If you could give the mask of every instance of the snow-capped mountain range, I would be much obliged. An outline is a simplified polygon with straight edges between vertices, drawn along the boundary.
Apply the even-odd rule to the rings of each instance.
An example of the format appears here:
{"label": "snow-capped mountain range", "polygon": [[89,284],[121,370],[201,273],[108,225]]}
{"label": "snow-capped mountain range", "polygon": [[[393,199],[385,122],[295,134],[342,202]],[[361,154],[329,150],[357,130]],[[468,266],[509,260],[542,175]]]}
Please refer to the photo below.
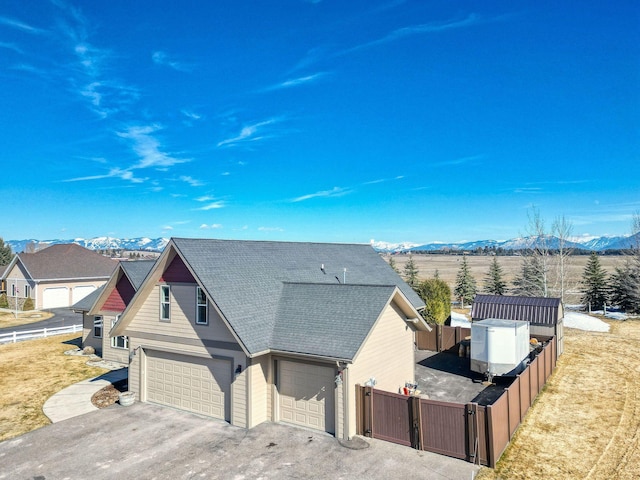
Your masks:
{"label": "snow-capped mountain range", "polygon": [[[502,241],[490,240],[482,240],[452,243],[436,242],[421,244],[407,242],[399,243],[391,243],[371,240],[373,248],[381,252],[395,252],[438,251],[442,250],[455,251],[472,251],[478,248],[501,248],[505,250],[520,250],[530,248],[535,245],[537,237],[532,236],[528,237],[520,237]],[[574,249],[580,249],[592,251],[599,251],[623,249],[627,249],[640,243],[640,233],[633,236],[572,237],[570,241],[566,242],[565,248]],[[547,235],[546,240],[547,249],[557,249],[559,244],[559,238]]]}
{"label": "snow-capped mountain range", "polygon": [[[28,244],[35,244],[39,249],[44,245],[49,245],[65,243],[76,243],[84,247],[94,250],[103,250],[162,251],[170,239],[161,237],[153,239],[144,237],[122,239],[109,236],[105,237],[43,240],[31,239],[4,241],[10,245],[13,252],[24,252]],[[485,240],[452,243],[436,242],[422,244],[409,242],[393,243],[371,240],[372,247],[379,252],[395,252],[436,251],[444,250],[453,251],[472,251],[478,248],[502,248],[506,250],[519,250],[529,248],[535,243],[535,237],[521,237],[503,241]],[[633,236],[574,237],[566,244],[566,248],[599,251],[618,249],[625,249],[640,242],[640,233]],[[550,236],[545,238],[548,249],[558,249],[558,238]]]}
{"label": "snow-capped mountain range", "polygon": [[167,244],[169,240],[168,238],[157,238],[153,239],[145,237],[123,239],[111,237],[97,237],[89,239],[80,238],[68,239],[36,240],[38,239],[10,240],[4,242],[10,245],[13,252],[19,253],[25,251],[27,244],[35,244],[39,250],[44,245],[75,243],[92,250],[110,250],[155,251],[162,251]]}

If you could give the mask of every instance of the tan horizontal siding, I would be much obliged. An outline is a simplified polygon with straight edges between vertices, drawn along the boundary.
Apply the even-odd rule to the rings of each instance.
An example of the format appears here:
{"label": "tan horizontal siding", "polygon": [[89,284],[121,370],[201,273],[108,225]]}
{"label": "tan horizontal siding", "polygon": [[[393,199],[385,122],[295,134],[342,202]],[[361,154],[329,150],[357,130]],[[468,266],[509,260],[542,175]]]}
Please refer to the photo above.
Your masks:
{"label": "tan horizontal siding", "polygon": [[257,425],[269,419],[268,412],[268,407],[270,396],[268,393],[269,389],[268,380],[268,368],[270,357],[269,355],[265,355],[253,360],[252,364],[249,368],[251,378],[250,383],[251,420],[249,428]]}
{"label": "tan horizontal siding", "polygon": [[159,286],[155,287],[150,293],[136,315],[127,328],[130,332],[142,331],[177,337],[196,339],[209,339],[230,342],[236,342],[235,338],[210,304],[208,309],[209,325],[196,325],[195,321],[196,309],[196,284],[192,285],[171,285],[170,322],[160,320],[160,301]]}

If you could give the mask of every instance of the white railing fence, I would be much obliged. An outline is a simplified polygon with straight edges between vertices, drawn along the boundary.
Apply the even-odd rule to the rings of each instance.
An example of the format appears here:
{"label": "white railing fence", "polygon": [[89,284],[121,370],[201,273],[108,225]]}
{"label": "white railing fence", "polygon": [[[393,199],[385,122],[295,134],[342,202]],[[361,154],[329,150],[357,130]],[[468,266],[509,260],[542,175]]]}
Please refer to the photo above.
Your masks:
{"label": "white railing fence", "polygon": [[72,333],[82,332],[83,324],[75,324],[73,325],[59,327],[47,328],[35,330],[23,331],[16,331],[4,334],[0,334],[0,344],[7,343],[15,343],[19,341],[29,340],[39,338],[43,338],[51,336]]}

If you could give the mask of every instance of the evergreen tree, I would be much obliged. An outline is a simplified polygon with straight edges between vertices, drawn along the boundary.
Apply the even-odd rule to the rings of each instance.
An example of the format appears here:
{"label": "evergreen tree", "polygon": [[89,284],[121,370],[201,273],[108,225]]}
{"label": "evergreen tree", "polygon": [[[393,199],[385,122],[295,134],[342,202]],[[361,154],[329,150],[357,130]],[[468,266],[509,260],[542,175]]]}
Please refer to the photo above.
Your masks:
{"label": "evergreen tree", "polygon": [[513,280],[513,293],[516,295],[532,297],[544,297],[546,291],[545,287],[544,266],[538,256],[528,256],[523,257],[521,273]]}
{"label": "evergreen tree", "polygon": [[583,285],[581,302],[590,309],[602,310],[607,300],[607,283],[606,274],[601,265],[599,256],[594,252],[592,252],[584,270],[582,284]]}
{"label": "evergreen tree", "polygon": [[407,262],[404,267],[404,275],[406,281],[414,290],[418,283],[418,269],[413,259],[412,255],[409,255],[409,258]]}
{"label": "evergreen tree", "polygon": [[423,316],[430,324],[444,324],[451,314],[451,291],[448,285],[444,281],[434,278],[421,281],[415,289],[418,294],[425,303],[426,307],[423,312]]}
{"label": "evergreen tree", "polygon": [[485,278],[484,286],[487,292],[494,295],[503,295],[506,293],[506,289],[507,285],[503,278],[503,272],[501,267],[497,260],[497,257],[494,256],[492,262],[490,266],[490,270]]}
{"label": "evergreen tree", "polygon": [[393,256],[390,256],[389,259],[389,265],[395,272],[399,274],[400,273],[397,266]]}
{"label": "evergreen tree", "polygon": [[12,260],[14,255],[11,248],[10,244],[5,244],[4,240],[0,237],[0,266],[5,266],[9,264]]}
{"label": "evergreen tree", "polygon": [[462,306],[464,307],[465,302],[471,303],[476,293],[476,280],[472,277],[466,257],[463,257],[463,261],[456,277],[456,285],[454,291],[456,298],[461,298]]}
{"label": "evergreen tree", "polygon": [[640,211],[633,216],[631,239],[635,242],[631,244],[631,255],[622,267],[617,267],[615,272],[611,279],[611,299],[613,303],[630,313],[640,313]]}
{"label": "evergreen tree", "polygon": [[616,267],[616,271],[611,278],[611,301],[626,312],[631,313],[640,313],[640,257],[636,257],[628,260],[623,266]]}

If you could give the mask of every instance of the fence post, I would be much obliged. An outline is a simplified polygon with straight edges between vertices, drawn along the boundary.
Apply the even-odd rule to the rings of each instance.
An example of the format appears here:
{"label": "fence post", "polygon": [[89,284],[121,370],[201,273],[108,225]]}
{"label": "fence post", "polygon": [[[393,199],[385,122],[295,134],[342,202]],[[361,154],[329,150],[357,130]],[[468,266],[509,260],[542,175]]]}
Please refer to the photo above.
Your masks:
{"label": "fence post", "polygon": [[477,403],[470,403],[466,405],[467,419],[466,425],[467,447],[467,453],[468,461],[474,464],[479,463],[479,431],[477,409]]}
{"label": "fence post", "polygon": [[420,398],[416,396],[409,396],[410,414],[410,422],[412,426],[411,439],[411,444],[412,448],[420,450],[422,449],[421,442],[421,429],[422,423],[421,419]]}
{"label": "fence post", "polygon": [[47,336],[47,328],[44,328],[43,331],[43,337],[46,338]]}
{"label": "fence post", "polygon": [[13,331],[13,342],[11,343],[16,343],[17,341],[17,332],[15,331]]}
{"label": "fence post", "polygon": [[363,390],[364,395],[363,402],[363,434],[368,437],[372,437],[373,418],[373,387],[365,386]]}

